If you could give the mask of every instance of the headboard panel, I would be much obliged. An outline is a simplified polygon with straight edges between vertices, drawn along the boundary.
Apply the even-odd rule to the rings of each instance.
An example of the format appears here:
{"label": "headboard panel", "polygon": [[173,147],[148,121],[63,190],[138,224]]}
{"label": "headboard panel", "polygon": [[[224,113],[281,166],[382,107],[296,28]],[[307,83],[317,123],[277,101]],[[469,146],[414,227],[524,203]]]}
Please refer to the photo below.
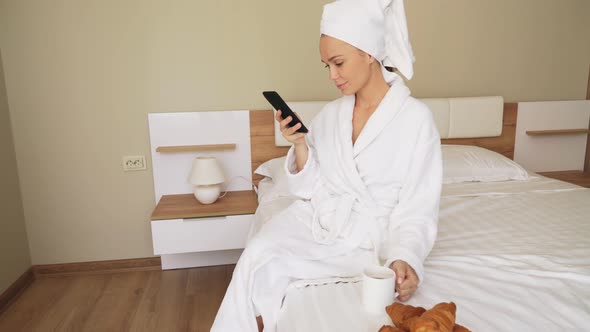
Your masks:
{"label": "headboard panel", "polygon": [[511,159],[514,157],[515,139],[517,115],[518,103],[504,103],[502,132],[501,136],[495,137],[474,138],[456,139],[445,139],[441,140],[443,144],[473,145],[485,148],[499,153]]}
{"label": "headboard panel", "polygon": [[[503,124],[503,108],[504,102],[502,96],[482,96],[480,97],[423,98],[418,98],[421,102],[425,103],[432,113],[435,123],[441,138],[446,139],[496,137],[501,135]],[[309,101],[307,102],[289,102],[290,107],[297,113],[304,123],[311,123],[312,119],[319,113],[328,102]],[[282,137],[278,123],[275,121],[275,144],[278,146],[291,146],[291,143]]]}
{"label": "headboard panel", "polygon": [[[252,110],[249,115],[250,121],[250,134],[251,154],[252,172],[265,161],[286,155],[289,147],[279,147],[275,145],[274,121],[274,114],[272,110]],[[257,185],[262,176],[253,173],[253,182]]]}
{"label": "headboard panel", "polygon": [[[250,129],[252,172],[261,164],[271,159],[283,156],[287,153],[289,147],[278,147],[275,145],[274,130],[274,114],[272,110],[255,110],[250,112]],[[456,139],[443,139],[442,144],[450,144],[473,145],[483,147],[500,153],[513,160],[514,152],[517,112],[518,103],[504,103],[503,114],[503,123],[501,136],[495,137]],[[253,181],[257,184],[263,177],[259,175],[253,174]]]}

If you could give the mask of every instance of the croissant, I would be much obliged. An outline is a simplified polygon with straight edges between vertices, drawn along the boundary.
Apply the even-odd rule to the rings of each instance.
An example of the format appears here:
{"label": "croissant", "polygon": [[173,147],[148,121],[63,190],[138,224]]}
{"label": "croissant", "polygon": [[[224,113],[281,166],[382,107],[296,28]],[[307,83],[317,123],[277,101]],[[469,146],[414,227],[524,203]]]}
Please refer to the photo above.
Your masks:
{"label": "croissant", "polygon": [[416,321],[419,320],[419,316],[415,316],[413,317],[412,317],[403,321],[401,325],[401,329],[407,332],[412,330],[414,327]]}
{"label": "croissant", "polygon": [[442,332],[453,332],[455,324],[456,305],[452,302],[448,303],[439,303],[429,310],[424,312],[413,324],[411,332],[429,332],[433,331]]}
{"label": "croissant", "polygon": [[421,307],[414,307],[410,305],[406,305],[396,302],[386,307],[386,311],[389,316],[396,327],[401,327],[404,321],[413,317],[417,317],[423,314],[426,310]]}
{"label": "croissant", "polygon": [[404,331],[396,327],[394,327],[387,325],[385,325],[381,327],[378,332],[404,332]]}
{"label": "croissant", "polygon": [[471,332],[470,330],[465,327],[458,324],[455,324],[454,329],[453,327],[453,332]]}

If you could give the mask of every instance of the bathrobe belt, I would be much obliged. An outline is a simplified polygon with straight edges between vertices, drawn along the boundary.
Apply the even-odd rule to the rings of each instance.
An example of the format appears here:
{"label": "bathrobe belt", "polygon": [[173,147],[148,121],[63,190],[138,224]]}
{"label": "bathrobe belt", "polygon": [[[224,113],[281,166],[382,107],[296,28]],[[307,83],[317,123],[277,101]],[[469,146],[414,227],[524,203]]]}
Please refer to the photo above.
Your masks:
{"label": "bathrobe belt", "polygon": [[[321,200],[314,209],[311,231],[315,241],[322,244],[333,244],[343,231],[351,227],[351,215],[353,211],[361,215],[365,220],[361,220],[362,224],[361,230],[366,230],[377,253],[381,241],[381,237],[377,218],[389,217],[391,210],[380,207],[369,208],[358,199],[348,193],[341,195],[337,195]],[[323,225],[320,219],[329,218],[327,222]]]}

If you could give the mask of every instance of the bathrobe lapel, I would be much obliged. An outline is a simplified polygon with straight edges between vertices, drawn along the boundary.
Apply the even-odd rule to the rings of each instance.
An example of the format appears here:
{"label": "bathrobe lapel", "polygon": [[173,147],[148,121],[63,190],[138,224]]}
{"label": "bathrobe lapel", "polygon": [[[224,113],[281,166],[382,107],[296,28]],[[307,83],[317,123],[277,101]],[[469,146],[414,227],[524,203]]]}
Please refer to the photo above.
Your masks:
{"label": "bathrobe lapel", "polygon": [[410,94],[409,90],[405,85],[399,76],[394,82],[386,95],[375,111],[371,116],[353,146],[352,141],[352,122],[355,100],[355,96],[346,96],[342,98],[337,115],[336,137],[338,141],[334,142],[334,148],[338,149],[338,167],[336,167],[336,177],[327,176],[335,180],[332,184],[337,186],[343,192],[354,193],[355,199],[362,201],[366,201],[369,196],[369,192],[358,171],[355,159],[362,151],[374,141],[385,128],[397,115]]}
{"label": "bathrobe lapel", "polygon": [[[376,218],[388,217],[383,215],[358,171],[356,157],[368,146],[372,143],[401,110],[410,93],[408,89],[400,78],[393,83],[390,89],[368,121],[353,147],[352,140],[352,120],[355,101],[355,96],[345,96],[338,107],[335,141],[333,147],[338,151],[336,163],[331,164],[330,173],[324,177],[328,182],[328,187],[341,195],[340,202],[331,208],[335,208],[341,212],[333,221],[337,224],[346,223],[353,205],[357,208],[361,209],[361,213],[371,219],[354,225],[354,230],[351,235],[355,238],[351,243],[355,243],[361,240],[364,235],[368,233],[375,248],[376,256],[379,250],[382,235],[379,231]],[[328,237],[333,239],[335,234]]]}
{"label": "bathrobe lapel", "polygon": [[338,132],[336,136],[338,141],[334,143],[340,150],[338,156],[339,171],[340,173],[338,177],[335,181],[340,186],[343,191],[353,195],[355,199],[360,201],[369,194],[365,184],[359,174],[353,155],[354,148],[352,142],[352,119],[355,100],[355,96],[345,96],[339,106],[338,115],[338,124],[335,129]]}
{"label": "bathrobe lapel", "polygon": [[[409,89],[403,84],[402,80],[399,76],[392,84],[389,90],[377,108],[368,120],[356,141],[353,148],[353,152],[352,156],[355,158],[368,146],[374,141],[383,130],[397,115],[410,94]],[[351,129],[349,140],[351,140],[352,132],[352,109],[350,122],[351,124],[350,131]]]}

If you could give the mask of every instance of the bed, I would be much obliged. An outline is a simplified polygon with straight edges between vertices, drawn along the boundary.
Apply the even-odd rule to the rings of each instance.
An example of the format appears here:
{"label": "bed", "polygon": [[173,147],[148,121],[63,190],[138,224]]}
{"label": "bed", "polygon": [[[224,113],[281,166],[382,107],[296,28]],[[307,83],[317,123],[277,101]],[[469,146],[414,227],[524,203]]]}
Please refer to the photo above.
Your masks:
{"label": "bed", "polygon": [[[425,264],[425,278],[418,291],[407,303],[430,308],[436,303],[452,301],[457,304],[457,322],[475,331],[585,331],[590,323],[590,189],[551,179],[526,171],[512,161],[517,104],[503,104],[501,136],[443,140],[443,153],[445,172],[437,241]],[[303,280],[293,283],[287,291],[278,325],[278,331],[376,331],[386,318],[366,317],[360,305],[360,278],[326,280]],[[253,169],[257,169],[259,204],[251,236],[273,216],[293,202],[295,198],[289,195],[277,169],[287,148],[274,146],[271,132],[272,111],[259,111],[251,116]],[[478,167],[486,168],[489,164],[460,163],[463,155],[473,153],[474,149],[484,157],[498,162],[490,174],[487,168],[480,180]],[[262,156],[257,154],[256,149],[263,151]]]}

